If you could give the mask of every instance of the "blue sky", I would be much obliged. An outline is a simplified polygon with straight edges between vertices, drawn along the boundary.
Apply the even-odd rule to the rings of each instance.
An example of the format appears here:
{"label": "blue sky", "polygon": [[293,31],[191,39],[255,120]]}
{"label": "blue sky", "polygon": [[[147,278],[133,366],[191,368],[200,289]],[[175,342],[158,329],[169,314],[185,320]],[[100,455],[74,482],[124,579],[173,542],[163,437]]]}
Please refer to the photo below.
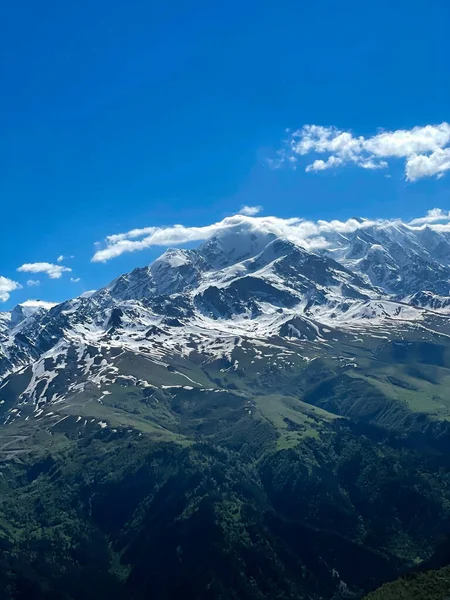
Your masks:
{"label": "blue sky", "polygon": [[[205,226],[237,212],[244,205],[263,205],[265,215],[319,219],[345,219],[357,215],[373,218],[400,217],[408,221],[435,207],[450,208],[450,171],[408,179],[405,174],[411,154],[367,153],[367,144],[381,129],[393,132],[449,122],[450,72],[448,68],[450,7],[448,0],[404,0],[300,2],[296,1],[162,2],[81,0],[75,3],[24,0],[3,6],[0,22],[1,127],[0,152],[1,240],[0,275],[22,285],[0,307],[6,309],[28,298],[59,301],[105,284],[120,273],[153,260],[163,249],[154,246],[102,262],[90,262],[96,247],[108,235],[150,226]],[[326,127],[327,150],[320,149],[317,135],[310,151],[302,155],[291,134],[309,123]],[[351,141],[363,135],[365,147],[350,158],[346,148],[339,155],[330,149],[341,132],[352,132]],[[72,268],[55,279],[44,273],[17,272],[21,265],[44,262]],[[327,161],[331,155],[339,164],[334,168],[304,170],[316,160]],[[361,168],[361,163],[375,157],[382,168]],[[41,282],[37,287],[26,286],[29,279]]]}

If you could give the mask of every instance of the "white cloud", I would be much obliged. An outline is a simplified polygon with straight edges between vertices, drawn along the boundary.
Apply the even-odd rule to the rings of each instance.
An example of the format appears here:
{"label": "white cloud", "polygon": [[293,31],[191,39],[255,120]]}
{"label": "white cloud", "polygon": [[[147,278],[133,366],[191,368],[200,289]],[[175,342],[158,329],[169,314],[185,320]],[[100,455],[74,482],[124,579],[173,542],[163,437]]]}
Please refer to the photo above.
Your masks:
{"label": "white cloud", "polygon": [[[450,231],[450,214],[438,209],[434,209],[425,216],[408,223],[403,223],[399,220],[387,220],[349,219],[345,221],[309,221],[299,218],[292,218],[284,219],[270,216],[258,217],[243,215],[236,215],[226,218],[219,222],[199,227],[186,227],[182,225],[177,225],[166,227],[148,227],[127,232],[108,236],[105,241],[105,247],[97,250],[92,258],[92,262],[105,262],[126,253],[139,251],[154,246],[174,246],[203,241],[215,236],[220,236],[230,233],[267,234],[271,233],[288,239],[308,249],[313,250],[326,247],[327,243],[324,236],[331,233],[345,234],[369,227],[375,224],[380,225],[395,223],[401,224],[412,229],[418,229],[428,226],[440,231]],[[447,223],[436,223],[446,219]]]}
{"label": "white cloud", "polygon": [[406,176],[408,180],[415,181],[423,177],[427,177],[435,175],[442,177],[446,171],[450,170],[450,148],[443,149],[438,149],[428,156],[422,154],[409,157],[406,163]]}
{"label": "white cloud", "polygon": [[31,308],[44,308],[48,310],[53,307],[57,305],[57,303],[44,301],[40,300],[34,300],[30,299],[21,303],[20,305],[24,307]]}
{"label": "white cloud", "polygon": [[35,287],[40,285],[40,281],[38,280],[29,279],[28,281],[27,279],[27,286],[31,287]]}
{"label": "white cloud", "polygon": [[371,159],[365,159],[367,160],[363,160],[357,165],[361,167],[361,168],[373,170],[376,169],[383,169],[388,167],[388,163],[385,161],[379,160],[381,161],[376,162]]}
{"label": "white cloud", "polygon": [[250,216],[254,216],[260,213],[263,209],[263,207],[259,205],[255,206],[251,206],[245,205],[240,209],[239,214]]}
{"label": "white cloud", "polygon": [[[200,227],[186,227],[182,225],[175,225],[168,227],[149,227],[138,229],[134,229],[128,232],[111,235],[106,238],[106,248],[101,249],[96,251],[91,262],[105,262],[111,259],[119,256],[125,253],[139,251],[154,246],[166,246],[177,245],[192,242],[205,240],[212,236],[225,220],[216,224]],[[246,217],[242,216],[238,218],[244,219]]]}
{"label": "white cloud", "polygon": [[420,225],[424,224],[435,223],[443,220],[448,221],[450,220],[450,211],[444,211],[439,208],[435,208],[428,211],[424,217],[416,218],[412,220],[409,224],[414,226],[415,225]]}
{"label": "white cloud", "polygon": [[341,167],[348,164],[353,164],[365,169],[379,169],[388,167],[388,162],[381,159],[405,159],[405,175],[407,180],[414,181],[424,177],[441,176],[450,169],[450,127],[450,123],[444,122],[438,125],[417,126],[407,130],[383,131],[371,137],[355,136],[350,131],[344,131],[332,126],[328,127],[313,125],[306,125],[290,134],[285,146],[279,153],[279,159],[269,161],[272,167],[277,168],[286,163],[296,165],[302,156],[313,154],[329,154],[325,160],[319,157],[305,167],[307,172],[321,171],[331,168]]}
{"label": "white cloud", "polygon": [[71,272],[73,269],[60,265],[56,265],[51,263],[45,262],[38,262],[34,263],[25,263],[16,270],[20,272],[35,273],[45,273],[52,279],[58,279],[62,277],[63,272]]}
{"label": "white cloud", "polygon": [[172,246],[207,240],[215,235],[219,235],[227,231],[245,229],[257,231],[263,231],[283,235],[296,223],[303,223],[302,219],[280,219],[276,217],[251,217],[244,215],[234,215],[214,224],[198,227],[186,227],[180,224],[167,227],[148,227],[140,229],[136,229],[123,233],[111,235],[106,238],[106,248],[97,250],[92,258],[92,262],[105,262],[126,253],[138,251],[155,246]]}
{"label": "white cloud", "polygon": [[70,280],[71,282],[76,283],[80,281],[80,277],[75,277],[77,278],[71,277]]}
{"label": "white cloud", "polygon": [[67,255],[69,256],[63,255],[62,254],[57,257],[57,262],[59,263],[64,261],[65,260],[71,259],[75,258],[74,255]]}
{"label": "white cloud", "polygon": [[311,164],[306,167],[306,172],[315,171],[320,171],[324,170],[341,165],[343,160],[333,155],[325,161],[320,159],[316,160]]}
{"label": "white cloud", "polygon": [[408,157],[417,153],[432,152],[449,144],[450,140],[450,123],[443,122],[439,125],[429,125],[422,127],[415,127],[410,130],[398,130],[391,132],[383,132],[363,142],[364,149],[376,156],[385,157]]}
{"label": "white cloud", "polygon": [[9,298],[12,291],[16,290],[21,288],[21,284],[3,276],[0,276],[0,302],[6,302]]}

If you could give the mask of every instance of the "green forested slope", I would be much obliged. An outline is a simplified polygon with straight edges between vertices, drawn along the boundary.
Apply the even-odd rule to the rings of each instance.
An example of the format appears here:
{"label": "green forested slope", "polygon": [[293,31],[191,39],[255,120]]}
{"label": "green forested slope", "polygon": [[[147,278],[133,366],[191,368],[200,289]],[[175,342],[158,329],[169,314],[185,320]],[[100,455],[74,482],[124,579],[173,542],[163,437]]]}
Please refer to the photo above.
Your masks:
{"label": "green forested slope", "polygon": [[[226,362],[193,365],[192,379],[203,377],[209,387],[139,388],[117,382],[100,403],[86,392],[64,408],[66,416],[52,421],[52,415],[33,421],[18,421],[0,432],[0,587],[4,600],[130,600],[186,598],[232,600],[333,600],[360,597],[405,574],[432,555],[443,534],[450,532],[450,434],[445,414],[448,367],[443,351],[377,344],[351,349],[358,367],[345,367],[330,359],[318,359],[276,370],[271,361],[261,359],[256,367],[242,363],[241,370],[227,371]],[[400,588],[408,590],[409,580],[380,589],[373,598]],[[155,377],[170,379],[174,372],[158,370]],[[134,361],[133,367],[141,377],[145,363]],[[9,391],[5,404],[13,402],[13,391]],[[442,580],[431,574],[433,586]],[[98,427],[100,418],[109,425]]]}
{"label": "green forested slope", "polygon": [[4,471],[1,506],[1,576],[7,599],[62,598],[69,600],[108,598],[281,598],[332,598],[340,589],[361,592],[394,578],[430,552],[441,528],[450,525],[450,480],[442,458],[434,456],[428,460],[399,440],[369,427],[362,428],[335,421],[294,448],[270,451],[253,460],[244,459],[239,452],[207,443],[188,444],[158,443],[131,430],[101,431],[49,453],[30,464],[11,465]]}
{"label": "green forested slope", "polygon": [[365,600],[447,600],[450,596],[450,567],[447,567],[437,570],[428,571],[409,578],[402,578],[392,583],[385,584],[375,592],[368,595]]}

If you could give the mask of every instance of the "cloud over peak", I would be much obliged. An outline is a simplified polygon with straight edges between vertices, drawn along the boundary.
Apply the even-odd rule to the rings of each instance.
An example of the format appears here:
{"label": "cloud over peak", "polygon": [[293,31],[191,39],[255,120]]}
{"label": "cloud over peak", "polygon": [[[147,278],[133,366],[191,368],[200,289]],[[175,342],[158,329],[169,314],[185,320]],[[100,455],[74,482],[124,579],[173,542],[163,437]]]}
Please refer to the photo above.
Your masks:
{"label": "cloud over peak", "polygon": [[412,226],[435,223],[442,221],[450,221],[450,211],[445,211],[439,208],[435,208],[428,211],[425,216],[413,219],[409,224]]}
{"label": "cloud over peak", "polygon": [[36,309],[43,308],[47,310],[57,305],[57,303],[39,300],[38,300],[29,299],[25,301],[20,303],[20,306],[28,308]]}
{"label": "cloud over peak", "polygon": [[109,236],[105,239],[105,247],[97,250],[92,258],[92,262],[105,262],[126,253],[134,252],[155,246],[177,246],[189,243],[204,241],[214,236],[225,236],[229,233],[244,232],[251,234],[274,234],[287,239],[309,250],[315,250],[327,247],[326,234],[338,233],[343,235],[374,226],[389,226],[396,225],[416,229],[431,227],[438,231],[450,231],[450,212],[437,208],[429,211],[424,217],[420,217],[407,223],[397,219],[358,219],[354,218],[343,221],[336,220],[328,221],[321,220],[311,221],[296,217],[284,219],[272,216],[251,216],[240,214],[228,217],[217,223],[196,227],[188,227],[181,225],[162,227],[147,227]]}
{"label": "cloud over peak", "polygon": [[407,130],[382,131],[370,137],[356,136],[351,132],[342,130],[332,126],[305,125],[296,131],[290,132],[283,149],[279,150],[279,159],[270,162],[271,166],[279,167],[286,163],[295,167],[304,155],[325,155],[325,158],[317,158],[305,167],[306,172],[320,171],[352,164],[365,169],[383,169],[389,166],[387,159],[404,159],[405,174],[407,181],[415,181],[421,178],[435,176],[440,177],[450,169],[450,123],[444,122],[436,125],[417,126]]}

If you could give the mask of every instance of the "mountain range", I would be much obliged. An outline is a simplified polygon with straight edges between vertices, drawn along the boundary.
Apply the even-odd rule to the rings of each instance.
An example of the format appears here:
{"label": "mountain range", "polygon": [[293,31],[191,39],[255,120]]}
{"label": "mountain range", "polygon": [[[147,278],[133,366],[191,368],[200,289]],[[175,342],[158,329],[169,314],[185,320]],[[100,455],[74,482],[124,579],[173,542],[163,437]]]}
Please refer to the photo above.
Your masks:
{"label": "mountain range", "polygon": [[[450,526],[450,394],[450,232],[425,226],[416,228],[394,222],[375,224],[362,224],[352,232],[323,232],[323,245],[313,250],[280,235],[248,225],[230,226],[195,249],[169,249],[154,262],[117,278],[105,287],[58,304],[30,300],[0,315],[0,452],[4,482],[0,537],[5,552],[0,567],[0,579],[11,598],[146,598],[151,588],[154,598],[306,598],[311,599],[356,598],[431,556]],[[83,561],[81,550],[94,547],[98,552],[89,565]],[[48,553],[48,562],[38,558],[40,544]]]}

